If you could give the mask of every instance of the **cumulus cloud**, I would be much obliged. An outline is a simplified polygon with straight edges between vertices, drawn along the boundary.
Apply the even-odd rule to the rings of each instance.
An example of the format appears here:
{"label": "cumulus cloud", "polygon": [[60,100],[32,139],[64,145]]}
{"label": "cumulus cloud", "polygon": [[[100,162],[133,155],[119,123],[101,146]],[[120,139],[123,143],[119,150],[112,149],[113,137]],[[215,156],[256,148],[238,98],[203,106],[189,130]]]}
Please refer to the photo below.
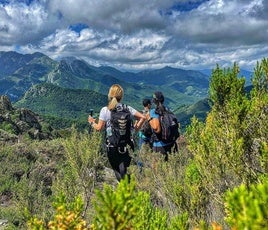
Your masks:
{"label": "cumulus cloud", "polygon": [[[249,69],[253,62],[265,57],[268,47],[268,17],[266,13],[268,9],[268,2],[264,0],[235,0],[231,1],[223,0],[194,0],[190,1],[158,0],[147,1],[141,0],[64,0],[26,0],[24,1],[0,1],[0,50],[18,50],[22,52],[31,52],[38,51],[46,54],[53,58],[57,58],[65,56],[74,56],[85,59],[93,64],[104,64],[131,69],[154,68],[159,68],[167,65],[180,68],[209,68],[214,67],[216,63],[227,65],[237,62]],[[78,30],[74,25],[84,25]]]}
{"label": "cumulus cloud", "polygon": [[55,15],[49,15],[45,8],[41,4],[34,3],[28,6],[26,4],[17,2],[13,2],[6,5],[0,5],[0,15],[1,19],[0,26],[1,45],[4,44],[10,45],[15,44],[26,44],[30,42],[37,42],[45,36],[53,31],[57,27],[54,23],[57,18]]}
{"label": "cumulus cloud", "polygon": [[173,1],[169,0],[164,1],[158,0],[148,1],[138,0],[134,1],[130,0],[91,0],[92,1],[84,0],[66,0],[63,5],[61,0],[52,0],[49,5],[49,9],[52,13],[59,12],[61,13],[63,17],[71,23],[75,23],[78,21],[86,23],[92,27],[96,27],[100,29],[107,29],[123,33],[132,33],[144,29],[153,29],[157,30],[165,28],[167,22],[165,22],[159,13],[160,10],[168,8],[172,6]]}
{"label": "cumulus cloud", "polygon": [[188,15],[183,14],[178,16],[176,21],[173,26],[175,35],[180,36],[195,43],[215,44],[220,46],[223,45],[228,47],[228,45],[251,45],[263,43],[267,44],[268,30],[267,32],[268,25],[268,21],[260,20],[257,18],[250,15],[255,6],[262,7],[261,1],[253,1],[245,5],[246,0],[242,6],[242,2],[236,1],[222,1],[210,1],[201,5],[197,10]]}

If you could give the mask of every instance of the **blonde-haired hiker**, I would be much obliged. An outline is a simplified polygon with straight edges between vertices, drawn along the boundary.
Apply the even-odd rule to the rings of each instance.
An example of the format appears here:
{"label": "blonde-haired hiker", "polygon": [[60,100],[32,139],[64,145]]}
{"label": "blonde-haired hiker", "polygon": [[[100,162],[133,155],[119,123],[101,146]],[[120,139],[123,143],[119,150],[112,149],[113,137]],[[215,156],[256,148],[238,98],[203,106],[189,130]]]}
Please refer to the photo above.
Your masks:
{"label": "blonde-haired hiker", "polygon": [[[134,127],[138,131],[145,119],[145,116],[132,107],[121,103],[123,98],[124,92],[123,88],[119,84],[115,84],[110,87],[108,95],[108,105],[102,108],[100,112],[98,122],[96,123],[94,118],[89,114],[88,121],[94,129],[99,131],[104,129],[106,130],[106,134],[107,154],[109,162],[113,170],[118,181],[120,181],[127,173],[127,168],[129,167],[131,160],[129,153],[129,147],[133,147],[134,145],[131,138],[131,132],[132,124],[136,123]],[[132,122],[133,119],[139,120],[136,122]]]}

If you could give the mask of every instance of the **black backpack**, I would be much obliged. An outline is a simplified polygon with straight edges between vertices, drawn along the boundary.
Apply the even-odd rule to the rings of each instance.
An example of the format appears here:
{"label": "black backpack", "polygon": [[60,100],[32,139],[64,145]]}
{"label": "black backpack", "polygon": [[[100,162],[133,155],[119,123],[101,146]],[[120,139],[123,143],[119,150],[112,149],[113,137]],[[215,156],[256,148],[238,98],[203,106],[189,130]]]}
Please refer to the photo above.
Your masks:
{"label": "black backpack", "polygon": [[170,143],[175,142],[180,135],[179,132],[179,126],[178,121],[174,113],[169,110],[170,109],[165,109],[165,110],[161,115],[160,113],[159,119],[161,126],[161,135],[159,135],[160,139],[165,143]]}
{"label": "black backpack", "polygon": [[141,128],[141,132],[143,133],[145,137],[150,138],[152,136],[153,132],[151,127],[147,119],[146,119],[143,124]]}
{"label": "black backpack", "polygon": [[132,140],[131,135],[132,123],[131,114],[127,106],[123,104],[121,106],[121,104],[116,106],[116,108],[111,111],[111,120],[110,118],[111,126],[111,134],[107,135],[108,143],[113,146],[116,147],[125,147],[128,143],[131,147],[132,145]]}

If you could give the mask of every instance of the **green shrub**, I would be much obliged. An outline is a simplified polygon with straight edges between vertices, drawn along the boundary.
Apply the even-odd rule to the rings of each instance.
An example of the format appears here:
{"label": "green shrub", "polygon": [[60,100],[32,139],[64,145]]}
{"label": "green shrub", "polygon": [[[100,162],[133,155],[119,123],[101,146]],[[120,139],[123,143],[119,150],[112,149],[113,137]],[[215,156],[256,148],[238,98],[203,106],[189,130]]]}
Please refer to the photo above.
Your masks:
{"label": "green shrub", "polygon": [[134,177],[131,177],[130,181],[126,178],[120,182],[115,190],[110,186],[106,184],[104,187],[103,191],[97,190],[96,193],[96,199],[94,203],[95,212],[93,223],[93,229],[138,229],[147,230],[154,229],[164,230],[169,229],[187,229],[188,216],[185,214],[181,216],[177,216],[172,218],[168,218],[168,213],[165,209],[161,209],[154,207],[150,200],[150,196],[148,193],[136,190]]}
{"label": "green shrub", "polygon": [[1,219],[7,219],[9,224],[8,228],[12,229],[12,227],[21,229],[25,229],[26,223],[25,210],[32,215],[38,215],[43,218],[47,218],[50,216],[51,190],[49,182],[50,178],[49,175],[53,176],[54,167],[53,162],[57,160],[58,164],[61,157],[59,153],[60,146],[57,140],[40,142],[38,141],[28,141],[24,138],[21,143],[18,143],[12,146],[8,145],[1,145],[0,158],[1,163],[0,176],[0,189],[2,197],[7,195],[8,207],[0,206]]}
{"label": "green shrub", "polygon": [[28,224],[28,229],[35,230],[43,230],[48,229],[54,230],[58,229],[79,230],[83,230],[88,229],[87,226],[86,221],[82,219],[83,204],[82,200],[80,197],[76,197],[74,201],[69,203],[67,202],[66,197],[62,194],[57,197],[56,197],[54,203],[53,201],[53,206],[55,210],[55,212],[51,220],[47,221],[40,219],[36,217],[31,217],[27,224]]}
{"label": "green shrub", "polygon": [[16,134],[16,132],[12,124],[8,122],[4,121],[5,122],[1,122],[0,125],[0,129],[1,129],[7,132],[12,134]]}
{"label": "green shrub", "polygon": [[267,221],[268,217],[268,177],[262,183],[256,184],[252,184],[248,190],[245,184],[244,184],[227,192],[226,195],[225,201],[226,215],[226,219],[228,223],[232,229],[268,229],[268,223]]}
{"label": "green shrub", "polygon": [[[234,188],[242,183],[249,187],[251,184],[259,181],[260,176],[267,173],[267,165],[268,115],[267,109],[268,99],[268,62],[265,58],[260,64],[257,64],[252,81],[253,83],[253,88],[250,93],[246,93],[244,85],[244,78],[238,77],[239,69],[235,63],[232,69],[221,69],[218,65],[213,72],[211,78],[209,91],[210,99],[213,103],[213,107],[207,116],[205,124],[194,118],[187,130],[186,135],[189,150],[193,156],[193,161],[199,176],[198,183],[190,185],[189,192],[196,205],[196,209],[204,211],[205,216],[200,216],[207,224],[215,221],[224,225],[224,204],[223,195],[225,191]],[[200,201],[206,197],[205,203]]]}
{"label": "green shrub", "polygon": [[61,193],[63,190],[65,193],[67,198],[72,200],[78,195],[82,196],[85,207],[84,213],[90,212],[91,201],[90,200],[94,190],[97,185],[97,181],[102,181],[102,171],[105,161],[101,152],[102,148],[102,134],[98,132],[93,132],[89,135],[88,133],[84,132],[79,132],[73,127],[70,137],[62,140],[62,144],[64,148],[65,158],[64,164],[59,165],[59,170],[56,179],[53,184],[53,190],[55,194]]}

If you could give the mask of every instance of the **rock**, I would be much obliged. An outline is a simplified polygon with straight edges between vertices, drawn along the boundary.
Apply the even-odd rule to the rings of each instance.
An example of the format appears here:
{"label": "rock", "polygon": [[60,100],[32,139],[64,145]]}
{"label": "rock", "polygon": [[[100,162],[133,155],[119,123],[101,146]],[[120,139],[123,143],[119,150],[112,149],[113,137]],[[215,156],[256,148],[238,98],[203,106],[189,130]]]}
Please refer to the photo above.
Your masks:
{"label": "rock", "polygon": [[10,99],[9,100],[8,96],[4,95],[1,95],[0,98],[0,112],[8,111],[12,111],[13,109]]}
{"label": "rock", "polygon": [[29,124],[23,121],[20,120],[16,122],[16,126],[17,126],[20,132],[21,133],[22,133],[30,129],[31,127]]}
{"label": "rock", "polygon": [[38,119],[38,115],[31,111],[32,110],[24,109],[24,108],[20,110],[19,120],[20,119],[22,121],[26,122],[31,127],[33,127],[39,130],[41,129],[41,125],[39,123]]}
{"label": "rock", "polygon": [[[24,108],[17,109],[12,107],[11,101],[8,97],[4,95],[0,95],[0,142],[19,142],[18,136],[22,136],[25,134],[31,138],[37,140],[52,139],[54,130],[49,126],[43,122],[39,115],[28,109]],[[46,131],[42,130],[42,125],[45,125],[45,130]]]}
{"label": "rock", "polygon": [[2,219],[0,219],[0,229],[4,229],[5,228],[1,228],[7,225],[8,224],[8,220]]}

